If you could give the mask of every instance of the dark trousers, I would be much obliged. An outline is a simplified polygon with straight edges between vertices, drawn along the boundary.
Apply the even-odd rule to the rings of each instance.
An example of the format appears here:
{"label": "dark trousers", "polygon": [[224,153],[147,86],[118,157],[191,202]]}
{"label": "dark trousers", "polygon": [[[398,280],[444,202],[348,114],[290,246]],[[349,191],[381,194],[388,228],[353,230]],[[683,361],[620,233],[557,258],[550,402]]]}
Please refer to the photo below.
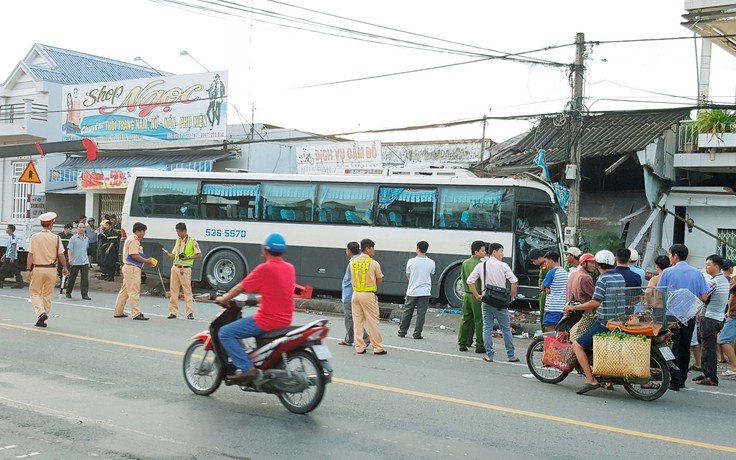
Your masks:
{"label": "dark trousers", "polygon": [[10,259],[7,257],[0,268],[0,286],[2,286],[6,277],[12,277],[14,276],[19,286],[23,286],[23,281],[21,273],[16,260],[11,263]]}
{"label": "dark trousers", "polygon": [[672,350],[675,357],[675,363],[680,370],[671,369],[671,381],[670,386],[674,388],[679,388],[685,385],[690,361],[690,346],[695,324],[694,318],[686,323],[678,322],[678,328],[673,329],[673,341]]}
{"label": "dark trousers", "polygon": [[103,257],[104,257],[102,265],[103,273],[105,276],[112,280],[114,278],[116,270],[117,255],[117,251],[112,251],[107,254],[103,253]]}
{"label": "dark trousers", "polygon": [[[352,316],[352,309],[351,302],[344,303],[343,303],[344,315],[344,323],[346,331],[344,342],[351,344],[353,344],[354,340],[354,324]],[[366,332],[364,327],[363,334],[363,340],[368,342],[369,338],[368,332]]]}
{"label": "dark trousers", "polygon": [[415,308],[417,312],[417,317],[413,334],[414,337],[421,336],[424,324],[430,296],[421,296],[417,297],[411,296],[407,296],[405,300],[404,309],[401,319],[398,333],[405,335],[409,328]]}
{"label": "dark trousers", "polygon": [[76,281],[77,276],[81,271],[81,293],[82,297],[87,297],[88,295],[89,282],[88,278],[89,270],[89,265],[85,264],[86,265],[74,265],[71,267],[69,277],[67,281],[66,294],[71,295]]}
{"label": "dark trousers", "polygon": [[717,360],[717,337],[724,325],[724,321],[720,321],[702,316],[699,326],[699,339],[701,346],[701,367],[704,375],[712,381],[718,383]]}

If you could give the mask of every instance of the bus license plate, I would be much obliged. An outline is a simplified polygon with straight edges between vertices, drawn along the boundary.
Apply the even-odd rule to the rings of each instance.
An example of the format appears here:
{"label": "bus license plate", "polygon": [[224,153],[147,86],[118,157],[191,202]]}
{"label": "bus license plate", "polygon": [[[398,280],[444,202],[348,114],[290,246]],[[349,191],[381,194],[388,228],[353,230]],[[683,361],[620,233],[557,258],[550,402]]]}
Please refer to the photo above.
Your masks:
{"label": "bus license plate", "polygon": [[665,360],[670,361],[674,361],[675,357],[673,353],[670,348],[670,347],[665,346],[659,348],[660,353],[661,353]]}
{"label": "bus license plate", "polygon": [[328,360],[332,358],[332,355],[329,349],[326,345],[313,345],[312,348],[314,351],[316,355],[319,360]]}

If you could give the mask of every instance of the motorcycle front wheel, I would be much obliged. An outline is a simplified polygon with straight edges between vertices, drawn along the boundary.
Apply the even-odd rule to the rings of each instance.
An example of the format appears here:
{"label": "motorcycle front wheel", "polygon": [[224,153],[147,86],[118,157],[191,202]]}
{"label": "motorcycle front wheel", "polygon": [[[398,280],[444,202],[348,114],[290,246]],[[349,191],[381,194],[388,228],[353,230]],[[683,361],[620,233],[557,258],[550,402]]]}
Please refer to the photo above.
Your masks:
{"label": "motorcycle front wheel", "polygon": [[649,401],[653,401],[659,398],[666,393],[670,380],[669,364],[660,356],[658,352],[653,349],[651,353],[650,364],[650,381],[643,383],[631,383],[624,381],[623,385],[625,389],[630,395],[639,400]]}
{"label": "motorcycle front wheel", "polygon": [[545,383],[554,384],[558,383],[564,380],[569,374],[554,367],[546,365],[542,363],[542,356],[544,352],[544,337],[538,337],[532,341],[527,350],[526,357],[527,364],[530,371],[538,380]]}
{"label": "motorcycle front wheel", "polygon": [[186,384],[193,393],[200,395],[209,395],[216,391],[222,381],[221,364],[213,350],[205,350],[203,340],[196,340],[190,345],[186,351],[183,362],[183,372]]}
{"label": "motorcycle front wheel", "polygon": [[294,372],[298,372],[306,375],[310,383],[308,388],[302,391],[294,393],[280,392],[276,394],[281,402],[290,412],[298,414],[305,414],[316,408],[320,403],[324,395],[326,384],[323,369],[316,357],[310,352],[303,350],[295,350],[287,354],[287,359],[286,368]]}

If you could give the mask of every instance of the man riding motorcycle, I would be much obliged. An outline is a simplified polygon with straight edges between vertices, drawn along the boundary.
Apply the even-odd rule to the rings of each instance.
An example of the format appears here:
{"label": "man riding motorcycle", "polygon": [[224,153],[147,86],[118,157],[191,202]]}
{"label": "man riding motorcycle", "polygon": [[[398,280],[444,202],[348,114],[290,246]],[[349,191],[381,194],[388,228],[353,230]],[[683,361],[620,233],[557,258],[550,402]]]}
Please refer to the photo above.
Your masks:
{"label": "man riding motorcycle", "polygon": [[275,329],[290,326],[293,318],[294,304],[295,269],[293,265],[283,260],[282,256],[287,248],[285,240],[279,233],[271,233],[266,237],[262,247],[262,256],[266,261],[259,265],[237,285],[224,295],[217,297],[216,302],[221,305],[228,306],[230,300],[244,292],[250,293],[257,292],[261,294],[261,306],[253,316],[245,317],[223,327],[219,332],[219,337],[224,348],[237,369],[235,374],[226,376],[230,381],[248,383],[256,379],[260,373],[241,346],[240,339],[255,337]]}
{"label": "man riding motorcycle", "polygon": [[609,319],[614,319],[624,306],[625,281],[621,275],[612,271],[616,265],[616,259],[612,252],[604,249],[595,254],[595,260],[600,276],[597,281],[595,291],[591,300],[579,305],[569,305],[564,308],[565,312],[597,308],[595,320],[592,326],[573,343],[573,350],[582,369],[585,373],[586,383],[577,393],[582,395],[601,386],[593,374],[586,351],[593,349],[593,335],[609,330],[606,325]]}

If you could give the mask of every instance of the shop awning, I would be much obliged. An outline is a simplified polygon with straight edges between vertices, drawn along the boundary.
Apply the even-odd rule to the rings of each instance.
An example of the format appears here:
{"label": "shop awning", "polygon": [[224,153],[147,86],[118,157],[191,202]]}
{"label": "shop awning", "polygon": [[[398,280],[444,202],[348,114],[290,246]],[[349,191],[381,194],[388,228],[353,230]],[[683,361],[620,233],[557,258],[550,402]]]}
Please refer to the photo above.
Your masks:
{"label": "shop awning", "polygon": [[70,157],[56,167],[49,170],[49,182],[76,182],[80,171],[89,170],[94,171],[104,169],[129,169],[139,167],[154,167],[169,171],[180,168],[191,169],[201,172],[210,172],[215,161],[234,156],[232,152],[215,151],[217,152],[205,152],[194,154],[148,155],[115,156],[107,157],[101,156],[95,161],[89,161],[86,157],[76,156]]}

